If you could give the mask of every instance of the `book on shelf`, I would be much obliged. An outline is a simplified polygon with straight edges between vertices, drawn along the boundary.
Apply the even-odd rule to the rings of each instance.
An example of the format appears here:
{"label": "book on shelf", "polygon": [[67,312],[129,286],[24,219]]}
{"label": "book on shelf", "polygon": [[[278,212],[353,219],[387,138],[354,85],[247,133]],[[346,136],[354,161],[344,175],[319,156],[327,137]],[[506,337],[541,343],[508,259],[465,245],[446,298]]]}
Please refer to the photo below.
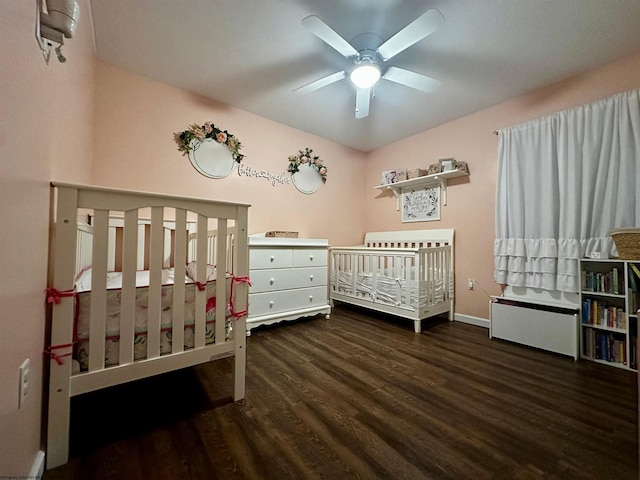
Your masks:
{"label": "book on shelf", "polygon": [[582,303],[581,316],[581,320],[583,324],[592,325],[604,326],[621,329],[625,329],[627,325],[627,314],[623,308],[617,306],[609,305],[605,302],[590,298],[585,298]]}
{"label": "book on shelf", "polygon": [[595,292],[620,295],[623,294],[621,287],[624,283],[624,280],[621,276],[623,271],[614,266],[610,272],[581,271],[581,285],[583,291]]}
{"label": "book on shelf", "polygon": [[583,336],[583,354],[588,357],[599,360],[626,365],[628,360],[626,343],[626,339],[618,334],[611,332],[607,332],[597,331],[588,327]]}
{"label": "book on shelf", "polygon": [[640,269],[633,263],[628,264],[633,271],[639,280],[640,278]]}

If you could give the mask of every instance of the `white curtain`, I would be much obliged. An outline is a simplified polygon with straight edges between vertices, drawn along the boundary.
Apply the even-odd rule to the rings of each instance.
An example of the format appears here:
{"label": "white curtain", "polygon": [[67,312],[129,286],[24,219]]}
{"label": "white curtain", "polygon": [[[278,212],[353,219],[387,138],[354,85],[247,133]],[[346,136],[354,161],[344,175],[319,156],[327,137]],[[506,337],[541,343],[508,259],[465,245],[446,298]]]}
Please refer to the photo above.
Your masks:
{"label": "white curtain", "polygon": [[499,131],[499,163],[496,216],[496,238],[494,244],[494,279],[498,284],[578,293],[580,283],[578,259],[595,252],[606,252],[611,256],[618,254],[609,233],[612,228],[640,226],[640,90],[634,90],[573,109]]}

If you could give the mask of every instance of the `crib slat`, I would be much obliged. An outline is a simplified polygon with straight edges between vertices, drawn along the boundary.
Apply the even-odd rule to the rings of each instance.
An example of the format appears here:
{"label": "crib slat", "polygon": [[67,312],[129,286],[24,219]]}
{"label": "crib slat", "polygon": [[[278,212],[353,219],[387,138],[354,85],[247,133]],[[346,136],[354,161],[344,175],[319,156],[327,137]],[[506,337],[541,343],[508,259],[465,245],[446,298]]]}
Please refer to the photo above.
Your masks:
{"label": "crib slat", "polygon": [[90,331],[89,348],[89,371],[103,370],[105,361],[106,313],[106,286],[108,251],[108,233],[109,211],[105,210],[95,210],[94,215],[94,232],[93,239],[91,293],[90,320],[89,327]]}
{"label": "crib slat", "polygon": [[184,351],[184,334],[185,312],[184,304],[185,300],[185,284],[184,279],[185,275],[183,259],[186,258],[187,245],[186,230],[186,211],[182,209],[176,209],[174,253],[175,265],[174,272],[172,332],[172,352],[175,353]]}
{"label": "crib slat", "polygon": [[437,254],[432,250],[428,250],[427,252],[425,261],[429,267],[426,271],[427,275],[427,284],[429,288],[428,300],[430,304],[435,302],[436,298],[436,284]]}
{"label": "crib slat", "polygon": [[[207,257],[207,218],[202,215],[198,215],[197,224],[197,243],[196,252],[197,272],[196,277],[198,282],[202,285],[206,285]],[[206,322],[206,305],[207,299],[206,290],[200,290],[200,288],[196,288],[195,297],[195,348],[202,348],[205,344]]]}
{"label": "crib slat", "polygon": [[226,219],[218,219],[218,232],[216,258],[217,277],[216,282],[215,333],[215,344],[225,343],[226,309],[227,305],[226,298],[226,271],[232,269],[226,266],[227,258],[227,223]]}
{"label": "crib slat", "polygon": [[143,224],[139,224],[137,228],[138,228],[137,258],[137,270],[148,270],[148,263],[147,252],[148,238],[147,225]]}
{"label": "crib slat", "polygon": [[138,227],[137,228],[138,213],[137,209],[125,212],[123,239],[122,282],[121,311],[119,353],[119,361],[120,365],[133,362],[134,356],[134,333],[136,298],[136,292],[135,288],[136,282]]}
{"label": "crib slat", "polygon": [[76,257],[74,279],[78,276],[83,269],[91,265],[92,255],[92,227],[86,224],[78,224],[76,240]]}
{"label": "crib slat", "polygon": [[151,215],[149,261],[149,276],[148,307],[147,330],[147,358],[157,358],[160,354],[160,338],[162,306],[162,286],[163,244],[163,207],[151,207]]}
{"label": "crib slat", "polygon": [[[234,350],[233,370],[232,375],[234,388],[233,399],[237,401],[244,398],[245,392],[246,348],[246,315],[239,318],[234,318],[232,335]],[[239,277],[249,277],[249,260],[247,231],[248,225],[248,209],[237,208],[236,213],[236,218],[234,234],[235,249],[233,249],[233,259],[230,266]],[[248,283],[243,282],[236,285],[234,289],[234,305],[237,311],[246,311],[248,307]]]}
{"label": "crib slat", "polygon": [[[402,299],[405,285],[403,285],[401,268],[402,266],[402,257],[398,256],[393,256],[395,257],[390,257],[391,265],[391,276],[396,279],[396,305],[400,306],[403,304]],[[395,248],[402,248],[397,243]]]}
{"label": "crib slat", "polygon": [[208,247],[207,254],[207,263],[211,265],[216,265],[217,263],[215,255],[216,255],[216,247],[218,243],[217,240],[220,233],[217,229],[211,233],[207,238]]}
{"label": "crib slat", "polygon": [[[353,272],[352,277],[351,288],[351,292],[355,294],[357,291],[357,280],[359,271],[353,270],[351,271]],[[356,257],[356,254],[352,254],[349,260],[352,266],[354,266],[358,264]]]}
{"label": "crib slat", "polygon": [[402,262],[402,272],[405,284],[404,295],[405,300],[404,301],[406,307],[411,307],[412,303],[412,291],[419,291],[419,283],[416,283],[416,287],[414,287],[414,280],[412,277],[412,257],[405,256]]}
{"label": "crib slat", "polygon": [[108,258],[107,267],[108,271],[116,271],[116,253],[115,249],[116,243],[116,227],[111,225],[108,229]]}

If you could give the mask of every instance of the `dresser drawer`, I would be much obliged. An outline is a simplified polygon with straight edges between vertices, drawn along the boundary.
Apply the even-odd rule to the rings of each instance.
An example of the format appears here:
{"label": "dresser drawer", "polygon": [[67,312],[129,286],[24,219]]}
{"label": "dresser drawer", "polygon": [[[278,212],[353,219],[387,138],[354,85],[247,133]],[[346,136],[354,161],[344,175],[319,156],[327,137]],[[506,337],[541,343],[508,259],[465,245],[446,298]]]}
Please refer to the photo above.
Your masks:
{"label": "dresser drawer", "polygon": [[291,249],[252,248],[250,251],[250,255],[249,266],[250,270],[257,269],[280,268],[287,268],[293,266],[293,250]]}
{"label": "dresser drawer", "polygon": [[327,291],[327,286],[303,288],[291,290],[259,293],[253,293],[249,295],[249,317],[253,317],[291,311],[299,309],[328,304]]}
{"label": "dresser drawer", "polygon": [[254,270],[250,273],[251,286],[249,292],[256,293],[279,290],[288,290],[298,288],[327,285],[328,279],[328,271],[326,266],[319,267],[294,268],[290,269],[276,269]]}
{"label": "dresser drawer", "polygon": [[293,252],[293,263],[296,267],[319,266],[324,266],[328,265],[328,249],[295,249]]}

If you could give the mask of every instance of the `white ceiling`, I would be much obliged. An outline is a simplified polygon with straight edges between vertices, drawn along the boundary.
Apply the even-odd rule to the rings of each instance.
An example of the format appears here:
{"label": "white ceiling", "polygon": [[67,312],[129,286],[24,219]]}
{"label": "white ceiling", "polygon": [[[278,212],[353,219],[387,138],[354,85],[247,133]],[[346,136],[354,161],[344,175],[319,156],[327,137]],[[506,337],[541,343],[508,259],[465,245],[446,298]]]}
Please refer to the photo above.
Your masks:
{"label": "white ceiling", "polygon": [[[522,94],[635,53],[640,52],[640,0],[208,0],[91,0],[98,58],[143,75],[366,152]],[[437,92],[428,94],[382,79],[376,87],[368,118],[355,119],[355,88],[347,78],[304,96],[292,90],[332,73],[350,68],[350,62],[301,25],[302,18],[316,14],[349,42],[362,32],[374,33],[386,40],[430,7],[438,9],[446,19],[439,30],[391,59],[388,64],[437,78],[443,83]],[[497,125],[487,125],[489,131]]]}

